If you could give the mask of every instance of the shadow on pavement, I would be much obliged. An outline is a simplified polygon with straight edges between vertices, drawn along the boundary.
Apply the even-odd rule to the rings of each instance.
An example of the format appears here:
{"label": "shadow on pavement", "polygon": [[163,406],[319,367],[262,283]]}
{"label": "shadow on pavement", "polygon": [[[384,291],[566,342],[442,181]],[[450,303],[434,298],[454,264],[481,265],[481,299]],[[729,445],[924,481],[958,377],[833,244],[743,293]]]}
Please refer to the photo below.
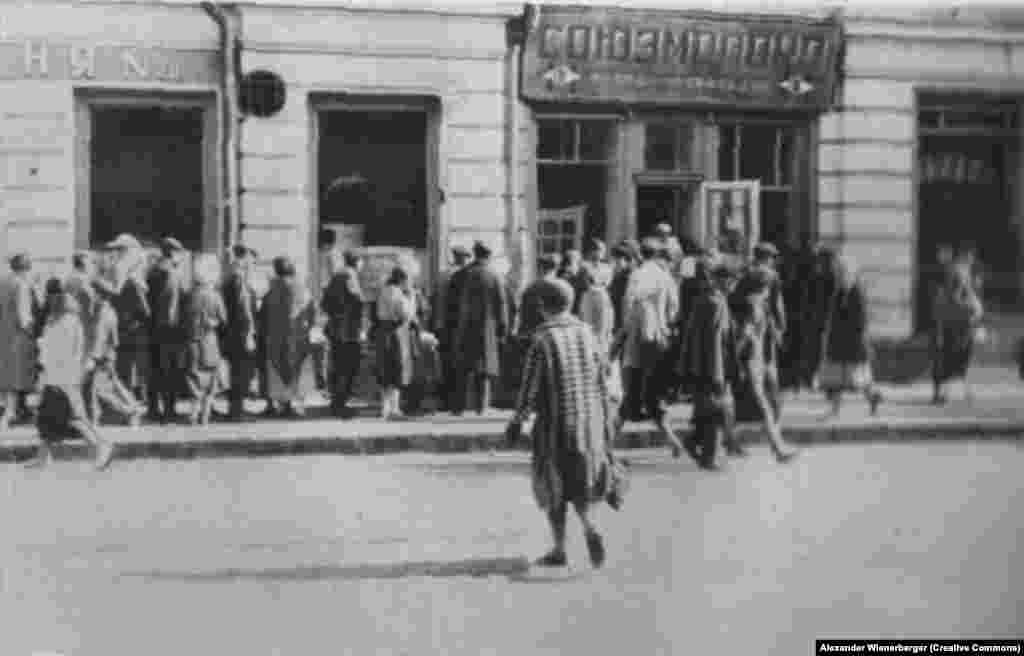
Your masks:
{"label": "shadow on pavement", "polygon": [[389,580],[421,577],[444,578],[465,577],[484,578],[493,576],[522,577],[528,572],[531,563],[525,558],[497,558],[493,559],[473,559],[449,562],[426,562],[370,564],[347,566],[326,565],[290,568],[250,569],[229,569],[206,572],[139,572],[123,574],[128,578],[142,578],[152,581],[214,583],[244,580],[263,581],[302,581],[335,579],[355,581],[370,580]]}

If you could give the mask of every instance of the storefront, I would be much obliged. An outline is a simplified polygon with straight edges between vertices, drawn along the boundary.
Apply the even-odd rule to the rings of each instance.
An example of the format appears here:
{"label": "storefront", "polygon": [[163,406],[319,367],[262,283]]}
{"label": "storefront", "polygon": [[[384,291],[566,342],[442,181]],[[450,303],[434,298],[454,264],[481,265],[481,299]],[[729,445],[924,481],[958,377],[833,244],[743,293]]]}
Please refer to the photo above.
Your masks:
{"label": "storefront", "polygon": [[660,222],[670,223],[681,238],[747,254],[757,241],[771,241],[786,249],[816,237],[816,182],[817,118],[831,107],[837,82],[841,33],[838,23],[819,19],[595,8],[541,6],[528,13],[530,26],[523,56],[522,99],[531,106],[533,152],[532,185],[534,253],[580,249],[588,236],[614,241],[645,236]]}
{"label": "storefront", "polygon": [[423,283],[447,263],[447,245],[484,239],[503,254],[508,240],[509,206],[507,201],[509,101],[515,92],[508,74],[506,21],[519,10],[440,8],[409,3],[409,7],[350,9],[244,5],[240,7],[243,30],[242,70],[272,72],[285,81],[286,101],[282,111],[269,118],[246,117],[241,130],[241,223],[243,238],[264,253],[289,253],[312,272],[317,233],[322,227],[336,231],[344,248],[408,248],[423,262]]}
{"label": "storefront", "polygon": [[985,299],[993,321],[1009,348],[1020,326],[1000,326],[1001,319],[1020,314],[1024,247],[1021,186],[1021,102],[1024,84],[1024,24],[1007,22],[1014,10],[927,8],[865,11],[850,8],[844,21],[847,37],[844,92],[840,111],[823,118],[821,125],[819,211],[822,237],[839,244],[860,263],[869,293],[874,335],[902,340],[929,327],[928,289],[940,246],[973,243],[986,279]]}
{"label": "storefront", "polygon": [[41,272],[65,270],[74,249],[94,247],[121,232],[132,232],[148,243],[172,235],[194,250],[217,250],[220,243],[221,217],[217,108],[220,70],[220,44],[216,26],[200,9],[138,4],[18,3],[5,6],[0,22],[0,234],[0,255],[26,250],[33,255]]}

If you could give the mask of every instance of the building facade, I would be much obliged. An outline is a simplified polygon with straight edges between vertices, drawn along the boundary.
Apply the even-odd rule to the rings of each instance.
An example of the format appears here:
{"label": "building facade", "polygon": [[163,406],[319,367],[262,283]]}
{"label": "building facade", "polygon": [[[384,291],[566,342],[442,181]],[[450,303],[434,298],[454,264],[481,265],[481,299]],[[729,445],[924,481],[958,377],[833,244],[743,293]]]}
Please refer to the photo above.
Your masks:
{"label": "building facade", "polygon": [[871,297],[872,327],[876,335],[902,338],[927,325],[926,285],[940,244],[972,241],[987,279],[985,296],[993,314],[1020,312],[1023,229],[1021,215],[1020,109],[1024,80],[1024,25],[1011,9],[999,11],[939,9],[866,12],[850,8],[845,12],[846,50],[842,101],[837,111],[821,118],[818,160],[818,223],[821,236],[842,244],[863,266]]}
{"label": "building facade", "polygon": [[[277,2],[235,4],[227,9],[233,31],[226,43],[214,18],[198,6],[147,2],[25,2],[5,7],[0,23],[0,255],[29,250],[43,273],[66,270],[73,250],[93,247],[124,231],[150,242],[171,234],[193,250],[218,252],[236,238],[252,244],[266,259],[290,254],[304,271],[316,273],[315,242],[319,228],[335,228],[346,244],[405,247],[422,255],[427,278],[444,266],[449,245],[485,239],[507,258],[516,278],[529,278],[537,253],[581,247],[589,235],[611,242],[642,235],[662,221],[697,243],[713,240],[740,255],[761,239],[789,248],[821,240],[839,245],[861,263],[871,299],[873,332],[881,337],[906,338],[928,320],[922,291],[939,244],[972,239],[988,275],[990,306],[1013,311],[1024,287],[1019,105],[1024,85],[1024,28],[992,13],[811,11],[778,15],[556,6],[390,4],[300,6]],[[230,70],[271,72],[284,83],[285,103],[273,116],[230,118]]]}

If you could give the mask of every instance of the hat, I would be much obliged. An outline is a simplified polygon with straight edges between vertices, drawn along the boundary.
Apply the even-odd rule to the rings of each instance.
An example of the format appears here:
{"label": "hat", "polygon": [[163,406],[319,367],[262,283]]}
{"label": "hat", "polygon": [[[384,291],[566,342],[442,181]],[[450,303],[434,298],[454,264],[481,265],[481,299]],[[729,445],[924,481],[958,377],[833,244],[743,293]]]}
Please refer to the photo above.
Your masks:
{"label": "hat", "polygon": [[492,250],[485,244],[481,241],[476,241],[473,246],[473,255],[478,258],[486,258],[492,256]]}
{"label": "hat", "polygon": [[766,242],[761,242],[756,245],[753,250],[754,256],[759,258],[778,257],[779,253],[777,247],[770,243]]}
{"label": "hat", "polygon": [[668,223],[663,222],[656,225],[654,229],[654,234],[660,237],[666,237],[672,235],[673,231],[671,227]]}
{"label": "hat", "polygon": [[452,255],[457,258],[460,257],[464,258],[468,258],[472,256],[471,252],[468,248],[463,245],[459,244],[452,247],[451,250]]}
{"label": "hat", "polygon": [[243,244],[235,244],[232,248],[231,252],[233,257],[240,259],[250,255],[254,257],[258,257],[258,253],[253,249]]}
{"label": "hat", "polygon": [[30,257],[27,253],[21,252],[22,253],[17,253],[12,256],[9,261],[12,271],[17,272],[22,272],[29,271],[33,265]]}
{"label": "hat", "polygon": [[126,233],[123,233],[118,235],[115,239],[109,242],[105,246],[105,250],[124,250],[137,249],[141,248],[140,242],[134,237]]}
{"label": "hat", "polygon": [[171,251],[183,251],[185,250],[180,241],[172,237],[165,237],[160,242],[160,249],[166,252]]}
{"label": "hat", "polygon": [[65,286],[61,279],[55,277],[48,279],[45,285],[45,293],[49,296],[63,294],[65,291]]}

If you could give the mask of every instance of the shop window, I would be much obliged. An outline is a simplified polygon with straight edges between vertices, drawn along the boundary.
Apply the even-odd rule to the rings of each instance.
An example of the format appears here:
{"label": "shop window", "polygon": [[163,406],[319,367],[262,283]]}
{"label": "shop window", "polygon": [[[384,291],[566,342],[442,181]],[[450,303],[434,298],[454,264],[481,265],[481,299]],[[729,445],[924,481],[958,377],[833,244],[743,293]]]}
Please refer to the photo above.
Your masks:
{"label": "shop window", "polygon": [[760,235],[762,240],[780,244],[786,243],[796,232],[793,227],[796,194],[794,173],[797,165],[796,138],[796,127],[790,125],[746,123],[734,125],[722,125],[719,130],[719,179],[723,181],[757,180],[761,183],[760,202]]}
{"label": "shop window", "polygon": [[205,225],[203,163],[203,110],[198,108],[140,107],[103,107],[93,111],[90,161],[90,217],[89,244],[94,247],[110,240],[120,233],[131,233],[148,245],[168,236],[176,238],[189,250],[202,250]]}
{"label": "shop window", "polygon": [[691,169],[693,162],[693,148],[694,132],[693,125],[651,122],[645,126],[645,165],[647,170],[656,171],[682,171]]}
{"label": "shop window", "polygon": [[580,248],[585,237],[604,236],[607,225],[607,198],[611,170],[608,164],[614,160],[615,122],[607,119],[587,119],[540,118],[538,122],[538,142],[537,146],[539,206],[544,219],[538,223],[537,247],[540,253],[560,252]]}

